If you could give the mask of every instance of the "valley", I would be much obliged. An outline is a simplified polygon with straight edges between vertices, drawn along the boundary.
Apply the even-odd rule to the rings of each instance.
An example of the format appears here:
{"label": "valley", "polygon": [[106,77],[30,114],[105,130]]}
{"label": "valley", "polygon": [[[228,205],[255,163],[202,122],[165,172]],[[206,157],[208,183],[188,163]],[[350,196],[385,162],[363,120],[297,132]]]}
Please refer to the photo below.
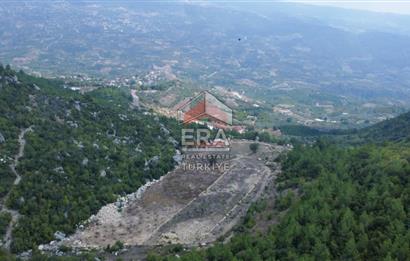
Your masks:
{"label": "valley", "polygon": [[[364,28],[360,22],[357,30],[349,30],[342,26],[335,26],[331,17],[318,22],[316,14],[305,19],[297,15],[298,7],[284,4],[274,4],[266,7],[230,8],[229,4],[189,3],[175,0],[168,3],[127,2],[91,3],[74,1],[33,3],[27,2],[22,5],[7,1],[0,9],[0,21],[2,25],[0,58],[2,62],[36,75],[56,78],[67,81],[67,86],[77,90],[90,90],[106,86],[130,88],[167,81],[179,80],[197,88],[208,89],[223,87],[260,102],[263,106],[256,108],[251,104],[237,104],[250,116],[257,116],[260,120],[256,123],[261,127],[289,124],[306,124],[327,129],[365,127],[385,119],[399,115],[410,108],[410,93],[408,88],[409,64],[407,59],[409,36],[404,30]],[[404,28],[398,21],[401,17],[390,16],[384,19]],[[282,106],[287,106],[289,111],[280,112]],[[347,16],[352,17],[351,13],[345,10]]]}

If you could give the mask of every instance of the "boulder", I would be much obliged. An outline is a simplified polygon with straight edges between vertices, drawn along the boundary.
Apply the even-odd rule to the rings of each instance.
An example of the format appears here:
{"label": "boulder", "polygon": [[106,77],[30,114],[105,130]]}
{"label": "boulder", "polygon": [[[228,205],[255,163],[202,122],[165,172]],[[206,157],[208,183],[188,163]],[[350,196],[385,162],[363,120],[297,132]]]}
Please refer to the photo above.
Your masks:
{"label": "boulder", "polygon": [[89,158],[84,158],[82,162],[83,167],[84,166],[88,165],[89,160],[87,159]]}
{"label": "boulder", "polygon": [[40,91],[41,90],[40,87],[35,84],[30,85],[37,91]]}
{"label": "boulder", "polygon": [[61,166],[60,167],[56,167],[54,170],[56,173],[61,174],[65,174],[64,168]]}
{"label": "boulder", "polygon": [[145,166],[147,167],[148,166],[156,165],[158,162],[160,158],[159,156],[156,156],[152,157],[152,158],[145,162]]}
{"label": "boulder", "polygon": [[174,147],[178,147],[179,143],[179,142],[172,137],[169,137],[167,141],[172,144],[173,144]]}
{"label": "boulder", "polygon": [[180,151],[178,150],[176,150],[176,154],[173,156],[173,160],[179,165],[182,163],[183,159],[183,158]]}
{"label": "boulder", "polygon": [[4,76],[4,78],[6,82],[6,83],[11,84],[15,84],[19,83],[18,80],[17,76]]}
{"label": "boulder", "polygon": [[162,124],[160,124],[160,129],[163,134],[168,135],[170,134],[170,131]]}
{"label": "boulder", "polygon": [[81,111],[81,105],[79,101],[75,101],[75,102],[74,106],[77,111]]}
{"label": "boulder", "polygon": [[6,140],[4,136],[3,136],[1,132],[0,133],[0,144],[4,143]]}
{"label": "boulder", "polygon": [[62,232],[58,231],[54,233],[54,237],[55,239],[60,241],[66,238],[66,234]]}

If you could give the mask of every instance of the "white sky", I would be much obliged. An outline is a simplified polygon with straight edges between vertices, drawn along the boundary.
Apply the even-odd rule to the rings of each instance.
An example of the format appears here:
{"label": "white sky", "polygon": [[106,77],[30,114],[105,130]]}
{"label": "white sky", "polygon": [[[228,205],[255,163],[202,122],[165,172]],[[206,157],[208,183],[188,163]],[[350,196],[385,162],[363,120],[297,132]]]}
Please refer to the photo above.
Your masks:
{"label": "white sky", "polygon": [[356,1],[352,0],[290,0],[290,2],[308,3],[310,4],[327,5],[341,7],[353,9],[359,9],[373,11],[382,12],[386,12],[402,14],[410,14],[410,0],[360,0]]}

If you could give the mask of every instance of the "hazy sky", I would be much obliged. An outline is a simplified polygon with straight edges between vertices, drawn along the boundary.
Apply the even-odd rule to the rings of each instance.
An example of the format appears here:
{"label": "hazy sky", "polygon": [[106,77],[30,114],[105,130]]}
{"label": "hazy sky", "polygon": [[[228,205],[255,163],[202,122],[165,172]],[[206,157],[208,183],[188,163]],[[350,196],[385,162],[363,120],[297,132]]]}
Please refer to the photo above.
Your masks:
{"label": "hazy sky", "polygon": [[396,13],[403,14],[410,14],[410,0],[383,0],[385,1],[379,0],[360,0],[356,1],[352,0],[328,0],[330,1],[322,0],[289,0],[292,2],[297,2],[314,4],[335,6],[353,9],[362,9],[371,11],[386,12]]}

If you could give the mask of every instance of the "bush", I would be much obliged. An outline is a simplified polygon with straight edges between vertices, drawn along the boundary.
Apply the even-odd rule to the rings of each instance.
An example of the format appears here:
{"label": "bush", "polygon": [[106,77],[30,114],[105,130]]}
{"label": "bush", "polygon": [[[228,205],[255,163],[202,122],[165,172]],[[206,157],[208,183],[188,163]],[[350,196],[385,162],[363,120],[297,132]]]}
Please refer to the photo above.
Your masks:
{"label": "bush", "polygon": [[259,144],[257,143],[253,143],[249,145],[250,150],[254,153],[256,153],[259,147]]}
{"label": "bush", "polygon": [[114,245],[112,246],[108,245],[105,250],[107,251],[105,252],[113,253],[117,252],[123,249],[124,248],[124,244],[120,241],[116,241]]}

